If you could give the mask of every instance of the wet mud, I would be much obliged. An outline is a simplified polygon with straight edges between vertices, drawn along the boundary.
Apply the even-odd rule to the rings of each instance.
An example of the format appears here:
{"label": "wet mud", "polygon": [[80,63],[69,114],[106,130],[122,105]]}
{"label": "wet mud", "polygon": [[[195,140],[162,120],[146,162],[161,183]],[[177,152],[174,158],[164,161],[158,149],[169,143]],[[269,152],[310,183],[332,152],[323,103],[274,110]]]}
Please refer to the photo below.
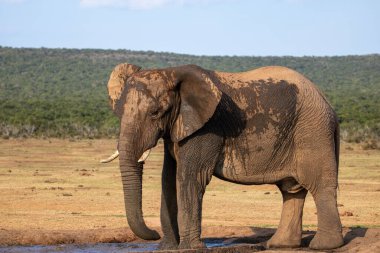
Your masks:
{"label": "wet mud", "polygon": [[[58,253],[98,253],[103,252],[107,253],[111,252],[115,253],[128,252],[174,252],[172,251],[158,251],[158,241],[144,241],[135,237],[131,231],[127,228],[119,229],[98,229],[82,231],[30,231],[0,230],[0,252],[15,253],[43,253],[47,252]],[[316,231],[304,231],[303,234],[302,244],[300,248],[292,249],[271,250],[266,248],[266,242],[276,230],[271,228],[237,227],[206,227],[203,232],[203,237],[208,248],[196,250],[186,250],[174,251],[183,253],[188,252],[208,252],[213,253],[236,252],[242,253],[263,251],[268,252],[319,252],[310,250],[307,247],[314,235]],[[343,235],[344,233],[345,246],[328,252],[380,252],[380,228],[344,228]]]}

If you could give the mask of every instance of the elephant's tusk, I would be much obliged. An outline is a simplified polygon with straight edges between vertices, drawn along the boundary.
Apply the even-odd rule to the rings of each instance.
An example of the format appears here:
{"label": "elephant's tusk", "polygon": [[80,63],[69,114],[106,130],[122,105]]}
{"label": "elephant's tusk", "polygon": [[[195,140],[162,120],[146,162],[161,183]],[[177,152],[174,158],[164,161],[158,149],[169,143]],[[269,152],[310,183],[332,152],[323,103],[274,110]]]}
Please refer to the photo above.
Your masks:
{"label": "elephant's tusk", "polygon": [[118,157],[119,156],[119,152],[117,149],[112,155],[107,158],[100,161],[102,163],[107,163],[112,161]]}
{"label": "elephant's tusk", "polygon": [[148,157],[151,151],[151,149],[148,149],[148,150],[144,152],[138,161],[140,163],[144,162]]}

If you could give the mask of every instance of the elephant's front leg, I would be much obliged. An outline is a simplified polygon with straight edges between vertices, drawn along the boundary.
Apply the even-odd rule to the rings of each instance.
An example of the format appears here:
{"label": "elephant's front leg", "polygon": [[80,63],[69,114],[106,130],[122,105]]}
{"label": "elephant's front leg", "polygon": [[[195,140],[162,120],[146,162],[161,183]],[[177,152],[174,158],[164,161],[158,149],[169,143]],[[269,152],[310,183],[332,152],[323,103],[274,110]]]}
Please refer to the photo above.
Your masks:
{"label": "elephant's front leg", "polygon": [[177,218],[178,209],[177,205],[176,186],[176,163],[175,159],[171,155],[169,149],[168,143],[165,142],[164,151],[164,159],[162,177],[162,184],[161,207],[161,227],[164,235],[160,243],[159,248],[160,250],[176,249],[178,248],[179,238]]}
{"label": "elephant's front leg", "polygon": [[187,173],[182,170],[188,170],[185,168],[181,168],[183,169],[179,169],[177,176],[177,191],[178,213],[178,221],[180,240],[179,249],[191,249],[202,248],[206,245],[200,240],[201,232],[202,201],[203,198],[205,187],[197,178],[197,173]]}
{"label": "elephant's front leg", "polygon": [[174,151],[177,163],[177,171],[176,178],[178,213],[178,223],[180,239],[179,249],[200,248],[206,247],[200,238],[201,232],[202,202],[206,187],[210,181],[216,166],[220,165],[223,143],[223,139],[217,135],[208,133],[206,128],[203,130],[207,133],[198,132],[197,136],[188,140],[180,145],[174,146]]}

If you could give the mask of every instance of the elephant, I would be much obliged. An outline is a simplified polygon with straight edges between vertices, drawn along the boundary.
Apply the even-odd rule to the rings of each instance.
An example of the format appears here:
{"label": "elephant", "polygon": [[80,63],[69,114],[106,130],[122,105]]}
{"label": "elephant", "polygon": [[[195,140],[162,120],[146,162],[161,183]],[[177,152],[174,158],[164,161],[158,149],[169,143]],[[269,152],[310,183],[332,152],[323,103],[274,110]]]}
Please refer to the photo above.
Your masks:
{"label": "elephant", "polygon": [[239,73],[231,73],[208,70],[195,65],[188,65],[158,69],[146,69],[123,62],[113,69],[107,86],[110,105],[113,111],[120,118],[120,131],[117,152],[103,162],[108,162],[119,156],[119,160],[127,219],[131,229],[138,237],[149,240],[158,240],[160,235],[146,226],[142,211],[142,179],[143,165],[150,149],[156,146],[159,139],[164,139],[164,153],[160,218],[163,237],[160,243],[160,249],[192,249],[206,247],[201,238],[202,200],[207,186],[213,176],[229,182],[246,185],[275,184],[283,196],[283,207],[278,229],[267,243],[267,247],[299,247],[301,242],[303,205],[308,191],[312,194],[317,209],[318,229],[308,247],[321,250],[337,248],[343,245],[342,227],[337,207],[339,148],[339,125],[337,116],[324,95],[310,80],[294,70],[279,66],[270,66]]}

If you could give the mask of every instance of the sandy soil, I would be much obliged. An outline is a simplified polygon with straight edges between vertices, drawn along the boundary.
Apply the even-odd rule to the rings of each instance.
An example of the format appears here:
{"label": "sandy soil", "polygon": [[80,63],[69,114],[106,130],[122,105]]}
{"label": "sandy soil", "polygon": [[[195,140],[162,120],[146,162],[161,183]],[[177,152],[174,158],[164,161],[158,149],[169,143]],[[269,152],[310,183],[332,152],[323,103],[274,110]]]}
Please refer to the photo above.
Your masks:
{"label": "sandy soil", "polygon": [[[9,245],[115,242],[134,242],[139,241],[129,230],[126,223],[120,178],[117,161],[106,165],[97,162],[114,151],[116,140],[90,140],[80,141],[58,140],[28,140],[0,140],[0,245]],[[213,178],[206,191],[203,210],[203,238],[223,238],[226,242],[251,243],[263,243],[270,237],[279,221],[281,206],[281,193],[272,185],[254,186],[245,186],[228,183]],[[380,218],[380,151],[362,150],[359,145],[343,144],[341,151],[340,183],[338,197],[339,209],[344,227],[346,245],[337,251],[379,252]],[[143,206],[144,216],[149,226],[159,228],[160,177],[162,160],[162,146],[158,146],[147,161],[144,171]],[[316,210],[312,198],[308,195],[304,211],[304,246],[310,241],[316,228]]]}

